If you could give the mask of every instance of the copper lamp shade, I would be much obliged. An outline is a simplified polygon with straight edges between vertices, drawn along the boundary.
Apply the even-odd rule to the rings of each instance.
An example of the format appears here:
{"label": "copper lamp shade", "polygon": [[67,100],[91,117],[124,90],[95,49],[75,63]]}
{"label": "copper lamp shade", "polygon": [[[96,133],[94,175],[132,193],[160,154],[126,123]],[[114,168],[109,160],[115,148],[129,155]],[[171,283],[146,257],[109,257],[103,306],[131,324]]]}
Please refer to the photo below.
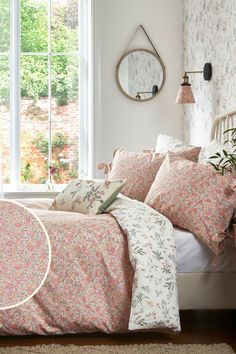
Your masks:
{"label": "copper lamp shade", "polygon": [[190,83],[189,85],[181,85],[178,92],[175,103],[176,102],[178,104],[186,104],[195,103],[195,100],[191,87]]}
{"label": "copper lamp shade", "polygon": [[189,78],[187,74],[191,73],[189,74],[203,73],[203,76],[206,81],[210,81],[212,77],[212,68],[211,63],[205,63],[203,70],[199,71],[188,71],[184,74],[182,83],[179,89],[175,102],[178,104],[186,104],[195,103],[195,99],[192,91],[191,86],[189,83]]}

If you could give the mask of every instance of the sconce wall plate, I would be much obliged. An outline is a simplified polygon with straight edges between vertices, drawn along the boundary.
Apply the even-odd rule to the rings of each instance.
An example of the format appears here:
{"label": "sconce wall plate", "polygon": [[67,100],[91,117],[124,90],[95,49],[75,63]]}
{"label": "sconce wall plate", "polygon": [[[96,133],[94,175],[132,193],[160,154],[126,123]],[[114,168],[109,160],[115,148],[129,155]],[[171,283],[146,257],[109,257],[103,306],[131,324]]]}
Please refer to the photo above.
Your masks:
{"label": "sconce wall plate", "polygon": [[211,63],[205,63],[203,72],[204,78],[206,81],[210,81],[212,77],[212,67]]}

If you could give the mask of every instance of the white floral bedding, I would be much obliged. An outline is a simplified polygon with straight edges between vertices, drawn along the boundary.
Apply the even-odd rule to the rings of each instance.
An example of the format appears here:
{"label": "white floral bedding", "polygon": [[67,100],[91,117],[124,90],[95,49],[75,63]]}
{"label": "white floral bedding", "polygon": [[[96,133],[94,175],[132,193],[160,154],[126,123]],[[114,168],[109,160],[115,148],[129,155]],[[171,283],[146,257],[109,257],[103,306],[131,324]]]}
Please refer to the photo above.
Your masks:
{"label": "white floral bedding", "polygon": [[112,204],[107,211],[112,214],[128,237],[128,244],[130,260],[135,272],[133,284],[131,310],[129,322],[129,329],[132,330],[158,328],[168,328],[176,331],[180,330],[180,326],[176,277],[176,254],[175,241],[173,235],[173,227],[171,223],[168,219],[145,204],[131,199],[118,197]]}

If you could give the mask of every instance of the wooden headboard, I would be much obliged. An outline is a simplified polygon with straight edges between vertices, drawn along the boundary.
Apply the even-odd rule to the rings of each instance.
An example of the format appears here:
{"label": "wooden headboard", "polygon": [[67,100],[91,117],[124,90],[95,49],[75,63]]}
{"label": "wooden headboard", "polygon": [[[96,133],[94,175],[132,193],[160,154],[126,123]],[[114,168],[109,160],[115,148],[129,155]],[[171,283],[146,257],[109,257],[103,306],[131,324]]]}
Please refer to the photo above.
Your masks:
{"label": "wooden headboard", "polygon": [[232,128],[236,128],[236,107],[235,109],[222,115],[215,118],[212,128],[211,133],[211,140],[216,139],[219,141],[224,142],[225,140],[230,138],[230,134],[223,134],[225,130]]}

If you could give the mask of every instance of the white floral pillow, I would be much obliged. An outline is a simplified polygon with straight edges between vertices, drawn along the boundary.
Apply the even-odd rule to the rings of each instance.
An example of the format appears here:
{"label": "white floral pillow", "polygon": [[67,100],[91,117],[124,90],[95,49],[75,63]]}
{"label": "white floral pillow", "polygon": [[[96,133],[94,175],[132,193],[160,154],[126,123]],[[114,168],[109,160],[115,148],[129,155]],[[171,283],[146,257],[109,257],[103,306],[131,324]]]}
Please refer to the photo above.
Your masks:
{"label": "white floral pillow", "polygon": [[76,179],[69,184],[54,200],[49,210],[56,210],[74,212],[78,212],[86,214],[93,214],[93,215],[102,213],[114,200],[125,184],[127,180],[114,180],[110,181],[104,180],[90,180]]}
{"label": "white floral pillow", "polygon": [[[215,155],[216,152],[218,152],[222,154],[222,151],[225,150],[229,153],[232,153],[232,147],[229,145],[227,145],[215,139],[214,139],[205,147],[201,148],[200,155],[199,153],[199,158],[198,162],[203,164],[208,162],[210,157],[214,155]],[[217,163],[216,159],[215,161],[214,159],[214,163]]]}
{"label": "white floral pillow", "polygon": [[[161,134],[159,134],[157,140],[156,145],[155,152],[160,153],[165,153],[172,152],[174,153],[181,152],[192,149],[193,147],[194,146],[184,144],[181,140],[175,138],[167,135]],[[199,150],[200,152],[200,147]]]}

